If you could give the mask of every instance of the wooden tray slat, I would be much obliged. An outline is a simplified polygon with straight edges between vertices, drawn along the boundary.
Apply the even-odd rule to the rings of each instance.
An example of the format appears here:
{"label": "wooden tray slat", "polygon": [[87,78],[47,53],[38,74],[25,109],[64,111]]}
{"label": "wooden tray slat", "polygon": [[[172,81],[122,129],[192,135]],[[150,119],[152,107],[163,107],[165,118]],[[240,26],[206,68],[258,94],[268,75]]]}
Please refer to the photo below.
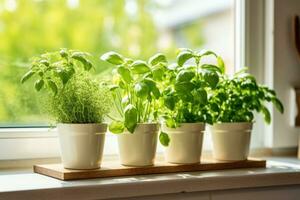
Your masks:
{"label": "wooden tray slat", "polygon": [[251,168],[266,168],[266,161],[264,160],[250,159],[245,161],[229,162],[223,162],[208,160],[203,161],[198,164],[186,165],[182,165],[170,164],[162,162],[156,162],[155,166],[145,167],[127,167],[119,165],[117,162],[108,162],[104,163],[100,169],[90,170],[74,170],[66,169],[60,164],[34,165],[34,172],[62,180],[73,180],[80,179],[97,178],[112,177],[125,176],[136,175],[157,174],[164,173],[187,172],[200,171],[221,170],[228,169]]}

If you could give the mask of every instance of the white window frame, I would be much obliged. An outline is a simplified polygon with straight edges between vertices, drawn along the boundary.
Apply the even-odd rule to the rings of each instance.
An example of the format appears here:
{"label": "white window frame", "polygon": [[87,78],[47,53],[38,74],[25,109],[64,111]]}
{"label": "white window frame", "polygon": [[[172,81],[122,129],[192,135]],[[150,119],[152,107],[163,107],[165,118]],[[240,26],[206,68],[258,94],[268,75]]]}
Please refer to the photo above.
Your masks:
{"label": "white window frame", "polygon": [[[273,27],[264,27],[266,18],[268,20],[272,20],[272,8],[266,6],[265,3],[272,5],[273,0],[268,0],[264,1],[260,0],[235,0],[235,64],[237,69],[243,66],[251,66],[250,71],[257,77],[259,82],[265,83],[267,79],[264,75],[265,70],[271,70],[268,68],[264,68],[265,64],[270,67],[272,58],[269,52],[272,52],[272,41],[266,40],[272,33]],[[42,158],[50,158],[59,157],[59,144],[56,129],[42,128],[0,128],[0,162],[4,160],[29,159]],[[262,123],[258,123],[255,129],[265,132],[259,140],[263,142],[257,146],[267,147],[271,147],[272,139],[272,126],[267,127]],[[107,133],[106,144],[116,141],[115,136]],[[115,154],[117,150],[110,147],[105,154]],[[250,35],[250,30],[260,33],[257,35]],[[264,50],[267,52],[257,52],[257,48]],[[256,13],[253,16],[252,13]]]}

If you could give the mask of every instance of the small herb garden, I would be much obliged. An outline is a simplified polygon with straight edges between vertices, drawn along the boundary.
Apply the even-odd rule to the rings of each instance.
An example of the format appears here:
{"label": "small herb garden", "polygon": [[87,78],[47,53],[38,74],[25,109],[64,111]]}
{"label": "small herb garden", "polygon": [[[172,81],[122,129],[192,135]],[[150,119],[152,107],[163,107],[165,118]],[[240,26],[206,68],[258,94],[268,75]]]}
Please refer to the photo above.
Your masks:
{"label": "small herb garden", "polygon": [[[166,56],[160,53],[155,54],[146,61],[140,60],[135,60],[111,51],[102,55],[100,59],[114,66],[112,73],[112,81],[102,85],[88,72],[95,67],[89,60],[90,54],[83,52],[64,49],[57,52],[43,54],[33,59],[30,69],[21,80],[22,84],[32,77],[37,78],[34,87],[36,91],[47,90],[46,109],[58,124],[89,125],[102,124],[107,118],[109,122],[108,131],[117,134],[122,164],[136,166],[154,165],[157,139],[166,147],[168,162],[186,164],[200,162],[203,134],[205,130],[205,124],[209,124],[213,137],[214,151],[223,153],[216,153],[215,159],[226,160],[238,160],[247,159],[249,148],[251,130],[255,112],[262,113],[266,122],[270,124],[271,116],[266,103],[273,103],[282,114],[284,109],[274,90],[258,84],[253,76],[243,69],[232,76],[226,75],[224,61],[220,56],[210,50],[196,51],[188,49],[179,49],[175,63],[168,62]],[[242,153],[233,156],[232,147],[234,142],[242,144],[241,150],[235,149]],[[206,56],[214,59],[212,63],[204,62]],[[71,168],[81,169],[80,161]],[[85,132],[85,130],[77,127],[71,131]],[[232,136],[231,143],[227,144],[226,139]],[[59,134],[63,135],[66,129],[60,129]],[[101,156],[97,156],[97,163],[101,162]],[[92,135],[96,133],[94,129],[90,128]],[[81,146],[89,145],[82,142]],[[96,147],[93,152],[97,154]],[[65,148],[63,143],[60,148]],[[87,154],[93,154],[90,150]],[[184,155],[180,159],[178,155]]]}

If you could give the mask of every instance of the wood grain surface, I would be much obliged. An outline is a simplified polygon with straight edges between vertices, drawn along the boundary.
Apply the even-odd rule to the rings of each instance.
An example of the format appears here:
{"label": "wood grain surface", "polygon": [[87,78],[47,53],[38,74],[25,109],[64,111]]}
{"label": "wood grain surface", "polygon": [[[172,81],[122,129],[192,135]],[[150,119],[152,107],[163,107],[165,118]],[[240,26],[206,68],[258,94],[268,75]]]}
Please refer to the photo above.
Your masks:
{"label": "wood grain surface", "polygon": [[118,162],[107,162],[102,164],[101,168],[92,170],[77,170],[67,169],[63,168],[62,164],[56,164],[34,165],[34,172],[62,180],[71,180],[84,179],[95,178],[114,177],[123,176],[142,175],[153,174],[170,173],[183,172],[204,171],[245,168],[266,168],[266,160],[249,159],[249,160],[233,162],[224,162],[209,160],[205,160],[198,164],[182,165],[172,164],[161,162],[156,162],[155,166],[141,167],[129,167],[120,165]]}

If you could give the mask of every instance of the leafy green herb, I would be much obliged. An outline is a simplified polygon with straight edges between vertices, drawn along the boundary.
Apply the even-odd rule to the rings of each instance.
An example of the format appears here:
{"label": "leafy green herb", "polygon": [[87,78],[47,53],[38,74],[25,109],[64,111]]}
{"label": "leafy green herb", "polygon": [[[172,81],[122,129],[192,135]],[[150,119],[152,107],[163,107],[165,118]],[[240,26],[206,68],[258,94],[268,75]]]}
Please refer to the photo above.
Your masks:
{"label": "leafy green herb", "polygon": [[37,77],[34,86],[37,91],[40,91],[45,88],[47,92],[43,102],[44,102],[45,110],[53,117],[56,122],[63,123],[101,123],[108,112],[110,107],[110,96],[108,88],[102,87],[87,73],[93,67],[91,63],[88,59],[89,54],[88,53],[64,49],[59,50],[61,51],[43,54],[34,59],[29,71],[21,78],[21,83],[24,83],[32,77]]}
{"label": "leafy green herb", "polygon": [[[87,58],[89,54],[84,52],[77,51],[64,49],[59,50],[61,51],[42,54],[41,56],[34,58],[29,71],[22,77],[21,82],[22,84],[28,80],[33,76],[37,76],[37,80],[34,85],[36,90],[39,91],[44,88],[48,86],[53,93],[57,95],[57,88],[61,86],[65,86],[72,77],[76,70],[82,71],[81,68],[86,71],[89,71],[93,66],[89,59]],[[45,84],[45,80],[47,83],[49,84]]]}
{"label": "leafy green herb", "polygon": [[115,111],[118,113],[117,116],[108,116],[113,120],[108,129],[113,133],[122,133],[126,128],[129,132],[133,133],[138,123],[146,123],[157,122],[158,118],[158,106],[161,95],[159,87],[159,80],[162,80],[166,67],[166,57],[162,54],[157,54],[151,57],[148,62],[140,60],[135,61],[131,58],[127,58],[115,52],[107,52],[99,58],[101,59],[115,65],[113,82],[110,86],[113,98]]}
{"label": "leafy green herb", "polygon": [[[180,49],[177,58],[177,65],[168,66],[165,75],[164,81],[162,81],[162,97],[160,101],[160,107],[161,115],[165,120],[168,127],[174,127],[178,126],[182,123],[188,123],[203,122],[212,123],[212,117],[209,111],[209,94],[219,83],[219,76],[223,73],[224,63],[222,59],[213,52],[209,51],[193,51],[189,49]],[[214,56],[217,61],[217,65],[207,64],[202,64],[201,61],[204,56]],[[174,68],[173,66],[180,66]]]}
{"label": "leafy green herb", "polygon": [[263,114],[266,123],[271,123],[271,116],[269,111],[266,106],[266,102],[272,102],[275,106],[279,112],[283,113],[284,111],[283,105],[277,97],[275,92],[267,87],[258,85],[254,77],[247,73],[247,68],[243,68],[243,69],[237,72],[231,77],[225,75],[221,75],[219,83],[215,89],[211,93],[210,104],[210,112],[213,117],[214,123],[221,122],[252,122],[254,119],[254,113],[255,111]]}
{"label": "leafy green herb", "polygon": [[90,75],[85,72],[83,72],[73,76],[63,88],[59,88],[57,95],[48,95],[46,103],[46,109],[54,119],[56,121],[62,123],[102,123],[106,114],[109,112],[111,103],[110,94],[108,88],[101,86],[100,88],[98,81],[94,80]]}

